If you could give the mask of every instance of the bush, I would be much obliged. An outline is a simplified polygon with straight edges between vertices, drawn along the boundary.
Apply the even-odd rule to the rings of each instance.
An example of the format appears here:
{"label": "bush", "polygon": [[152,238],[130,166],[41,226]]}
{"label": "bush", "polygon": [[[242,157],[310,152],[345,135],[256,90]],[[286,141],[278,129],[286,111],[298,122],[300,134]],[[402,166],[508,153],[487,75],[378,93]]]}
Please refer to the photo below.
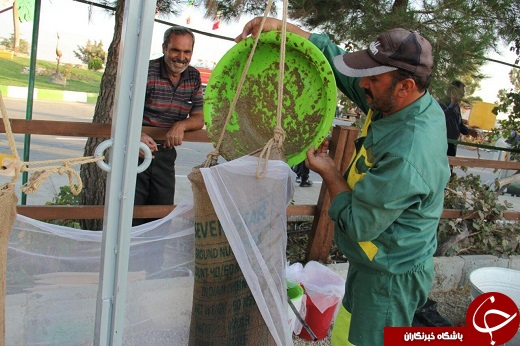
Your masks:
{"label": "bush", "polygon": [[67,80],[71,79],[72,72],[72,68],[73,68],[71,64],[65,64],[63,72],[64,75]]}
{"label": "bush", "polygon": [[[496,180],[494,186],[488,186],[482,183],[480,177],[472,174],[461,177],[453,176],[445,191],[444,208],[462,210],[462,218],[454,219],[441,219],[438,229],[438,249],[435,256],[449,256],[466,255],[489,254],[498,256],[520,255],[520,227],[519,222],[504,220],[502,214],[512,205],[500,203],[498,199],[500,192],[498,180]],[[475,216],[473,219],[468,216]]]}
{"label": "bush", "polygon": [[[29,42],[23,39],[20,39],[19,43],[18,52],[24,54],[29,54],[30,48]],[[12,35],[8,39],[6,38],[1,41],[0,44],[11,50],[14,50],[14,34],[10,34]]]}
{"label": "bush", "polygon": [[103,63],[101,59],[99,58],[94,58],[88,62],[88,69],[91,70],[97,71],[103,68]]}
{"label": "bush", "polygon": [[[51,202],[46,202],[45,205],[80,205],[80,197],[75,195],[71,191],[70,186],[60,186],[60,192],[53,198]],[[45,220],[45,222],[52,224],[64,226],[79,229],[81,228],[79,222],[76,220]]]}

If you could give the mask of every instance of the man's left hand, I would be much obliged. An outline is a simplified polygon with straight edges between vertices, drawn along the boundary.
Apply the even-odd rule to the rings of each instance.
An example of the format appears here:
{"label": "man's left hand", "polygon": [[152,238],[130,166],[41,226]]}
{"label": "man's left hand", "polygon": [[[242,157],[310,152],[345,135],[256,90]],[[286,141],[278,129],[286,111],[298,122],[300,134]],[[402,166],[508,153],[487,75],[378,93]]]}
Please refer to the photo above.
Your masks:
{"label": "man's left hand", "polygon": [[164,143],[165,148],[172,148],[175,146],[179,146],[181,145],[183,141],[184,133],[185,129],[182,123],[183,122],[175,122],[167,133],[165,139],[165,145]]}

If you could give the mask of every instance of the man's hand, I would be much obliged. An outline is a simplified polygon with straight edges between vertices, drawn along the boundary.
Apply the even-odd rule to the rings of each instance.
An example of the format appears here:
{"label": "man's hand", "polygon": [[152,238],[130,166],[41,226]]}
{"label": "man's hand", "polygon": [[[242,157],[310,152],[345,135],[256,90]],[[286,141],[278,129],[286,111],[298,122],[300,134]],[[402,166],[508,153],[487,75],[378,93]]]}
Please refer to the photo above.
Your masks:
{"label": "man's hand", "polygon": [[[156,142],[148,135],[142,132],[140,141],[144,143],[149,147],[151,152],[159,151],[158,150],[158,146]],[[139,152],[139,156],[142,158],[144,158],[144,153],[141,149]]]}
{"label": "man's hand", "polygon": [[336,170],[335,164],[332,158],[328,154],[329,141],[325,141],[316,149],[312,146],[307,152],[307,158],[305,162],[308,168],[312,170],[321,175],[325,172],[329,170]]}
{"label": "man's hand", "polygon": [[472,137],[477,138],[481,138],[482,136],[479,131],[473,128],[468,128],[468,132]]}
{"label": "man's hand", "polygon": [[[239,42],[244,39],[245,39],[250,35],[255,38],[259,36],[261,22],[263,17],[257,17],[246,23],[241,34],[235,38],[235,42]],[[267,17],[261,32],[274,31],[279,30],[282,24],[281,20],[273,18],[268,18]]]}
{"label": "man's hand", "polygon": [[[256,38],[260,33],[260,28],[263,17],[256,17],[250,21],[245,25],[241,34],[235,38],[235,42],[239,42],[245,39],[250,35]],[[274,31],[281,31],[282,27],[282,21],[278,19],[274,18],[266,18],[261,32]],[[291,32],[299,35],[307,39],[310,37],[310,32],[305,31],[300,28],[299,27],[289,23],[288,22],[286,28],[287,32]]]}
{"label": "man's hand", "polygon": [[328,154],[329,141],[325,141],[316,149],[312,146],[307,152],[307,158],[305,163],[309,169],[311,169],[320,175],[327,186],[331,199],[333,199],[338,194],[344,191],[351,191],[343,177],[338,170],[334,161]]}
{"label": "man's hand", "polygon": [[179,121],[175,123],[174,123],[168,132],[166,134],[164,147],[170,149],[174,147],[175,146],[179,146],[182,144],[184,135],[185,127],[183,121]]}

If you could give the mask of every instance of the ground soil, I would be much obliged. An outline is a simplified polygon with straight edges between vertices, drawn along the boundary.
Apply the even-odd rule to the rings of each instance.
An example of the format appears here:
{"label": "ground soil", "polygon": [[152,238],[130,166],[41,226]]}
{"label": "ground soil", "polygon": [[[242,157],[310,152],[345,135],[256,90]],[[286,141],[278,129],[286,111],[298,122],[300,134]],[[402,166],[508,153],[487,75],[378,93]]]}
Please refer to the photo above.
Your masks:
{"label": "ground soil", "polygon": [[471,295],[468,287],[464,287],[445,292],[433,292],[429,295],[431,299],[437,302],[437,309],[438,313],[455,326],[461,326],[466,324],[466,314],[468,307],[471,302]]}

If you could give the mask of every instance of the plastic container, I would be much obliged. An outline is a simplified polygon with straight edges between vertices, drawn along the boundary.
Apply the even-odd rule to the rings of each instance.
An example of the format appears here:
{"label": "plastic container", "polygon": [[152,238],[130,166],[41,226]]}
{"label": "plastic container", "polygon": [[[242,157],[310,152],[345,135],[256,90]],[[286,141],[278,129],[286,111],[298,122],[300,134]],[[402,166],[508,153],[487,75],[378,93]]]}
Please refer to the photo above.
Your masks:
{"label": "plastic container", "polygon": [[[219,153],[228,161],[244,156],[264,147],[274,136],[274,129],[277,122],[277,107],[281,32],[270,31],[261,34],[250,65],[239,97],[222,136],[227,117],[255,40],[251,37],[241,41],[232,47],[219,61],[212,73],[205,91],[203,112],[208,136],[215,147],[220,142]],[[322,52],[308,40],[296,34],[288,32],[286,37],[283,104],[282,111],[282,125],[285,135],[283,146],[288,166],[292,167],[303,161],[310,146],[319,146],[328,135],[331,129],[337,104],[337,89],[332,68]]]}
{"label": "plastic container", "polygon": [[494,267],[483,267],[475,270],[471,272],[469,278],[471,287],[470,288],[471,297],[474,299],[481,294],[487,292],[498,292],[506,295],[513,300],[520,309],[520,271],[506,268]]}
{"label": "plastic container", "polygon": [[[297,283],[292,282],[287,280],[287,293],[288,297],[291,301],[297,311],[301,312],[302,303],[304,292],[302,286]],[[294,332],[295,325],[297,318],[295,314],[290,306],[288,306],[288,321],[291,332]]]}
{"label": "plastic container", "polygon": [[[305,306],[306,308],[305,321],[316,336],[318,340],[323,339],[327,336],[328,332],[336,314],[339,305],[344,294],[344,290],[345,280],[331,269],[320,263],[315,261],[310,261],[304,267],[302,273],[302,285],[307,297]],[[302,328],[299,337],[308,340],[313,340],[305,328]]]}
{"label": "plastic container", "polygon": [[[338,304],[337,303],[331,306],[322,312],[319,310],[309,297],[307,297],[306,302],[306,312],[305,321],[310,328],[316,336],[318,340],[324,339],[327,335],[335,315]],[[313,341],[313,338],[309,334],[305,328],[302,328],[300,333],[298,336],[303,339]]]}

